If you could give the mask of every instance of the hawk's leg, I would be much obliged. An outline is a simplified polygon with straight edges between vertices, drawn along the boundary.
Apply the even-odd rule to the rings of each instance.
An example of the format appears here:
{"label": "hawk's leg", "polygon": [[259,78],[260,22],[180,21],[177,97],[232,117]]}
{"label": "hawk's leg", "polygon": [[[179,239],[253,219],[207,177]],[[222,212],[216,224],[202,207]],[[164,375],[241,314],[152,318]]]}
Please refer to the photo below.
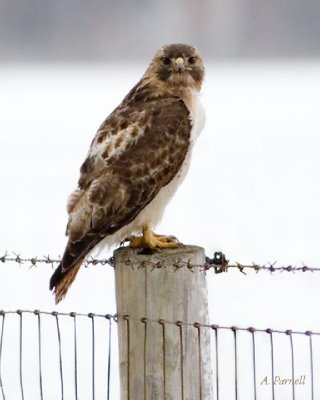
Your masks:
{"label": "hawk's leg", "polygon": [[152,249],[163,248],[177,248],[181,244],[175,237],[171,236],[164,236],[156,234],[152,231],[148,225],[143,226],[143,235],[141,236],[132,237],[128,238],[130,242],[130,246],[133,248],[148,248]]}

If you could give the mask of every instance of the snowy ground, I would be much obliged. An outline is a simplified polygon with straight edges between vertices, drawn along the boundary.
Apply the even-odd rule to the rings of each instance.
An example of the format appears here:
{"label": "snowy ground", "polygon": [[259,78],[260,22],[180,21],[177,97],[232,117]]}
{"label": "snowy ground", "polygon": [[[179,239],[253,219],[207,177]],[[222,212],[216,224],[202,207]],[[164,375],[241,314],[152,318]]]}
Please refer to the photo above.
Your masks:
{"label": "snowy ground", "polygon": [[[176,235],[182,242],[204,246],[208,255],[221,249],[231,261],[263,263],[278,261],[279,265],[306,265],[319,267],[320,215],[319,209],[320,199],[319,181],[320,167],[319,147],[320,143],[320,62],[294,62],[268,63],[208,64],[202,98],[207,116],[207,123],[195,149],[191,171],[169,207],[157,231]],[[76,185],[79,169],[93,136],[99,125],[140,77],[145,67],[140,65],[58,65],[37,65],[1,66],[0,71],[0,143],[1,209],[0,253],[16,251],[24,256],[61,255],[65,244],[66,198]],[[241,274],[236,270],[224,274],[208,274],[211,321],[221,325],[255,326],[267,328],[320,331],[318,307],[320,300],[320,273],[278,273],[271,275],[266,272]],[[115,311],[113,271],[105,267],[83,269],[65,301],[56,308],[48,289],[48,281],[52,271],[48,266],[31,269],[4,264],[0,270],[0,309],[34,309],[106,313]],[[295,375],[308,374],[307,361],[301,355],[306,351],[299,347],[301,361]],[[282,388],[279,397],[283,400],[291,398],[289,388]],[[258,387],[263,400],[270,398],[269,388]],[[310,391],[305,387],[299,392],[304,400]],[[258,380],[268,374],[261,370]],[[107,250],[102,256],[112,255]]]}

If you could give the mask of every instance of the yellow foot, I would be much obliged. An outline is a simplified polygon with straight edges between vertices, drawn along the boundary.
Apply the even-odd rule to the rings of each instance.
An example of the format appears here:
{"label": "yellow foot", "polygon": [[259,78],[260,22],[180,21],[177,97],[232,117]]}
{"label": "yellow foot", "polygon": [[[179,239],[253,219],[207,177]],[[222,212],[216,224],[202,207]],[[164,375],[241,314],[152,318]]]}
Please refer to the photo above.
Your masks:
{"label": "yellow foot", "polygon": [[173,248],[177,248],[182,244],[173,236],[165,236],[156,234],[152,232],[149,226],[143,226],[143,236],[132,236],[127,239],[130,243],[130,247],[135,248],[147,248],[154,249]]}

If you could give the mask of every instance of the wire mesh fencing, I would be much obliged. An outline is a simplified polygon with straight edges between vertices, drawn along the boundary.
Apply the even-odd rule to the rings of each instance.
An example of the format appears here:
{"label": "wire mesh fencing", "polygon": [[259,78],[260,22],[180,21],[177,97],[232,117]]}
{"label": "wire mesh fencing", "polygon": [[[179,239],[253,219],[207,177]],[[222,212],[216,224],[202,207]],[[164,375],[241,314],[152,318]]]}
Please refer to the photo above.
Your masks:
{"label": "wire mesh fencing", "polygon": [[[197,342],[197,355],[199,362],[195,363],[193,370],[199,387],[199,395],[194,400],[204,400],[202,393],[203,381],[206,372],[202,367],[201,359],[204,355],[204,340],[209,334],[211,346],[209,358],[212,372],[210,378],[213,389],[213,400],[288,400],[292,399],[315,400],[320,398],[320,332],[284,330],[265,328],[207,325],[201,324],[196,321],[169,321],[162,315],[152,316],[148,315],[140,316],[105,314],[26,310],[0,311],[0,400],[85,400],[120,399],[117,324],[124,319],[127,329],[125,339],[129,349],[133,349],[132,330],[137,328],[145,345],[144,350],[140,355],[144,365],[138,370],[130,370],[130,356],[127,361],[126,371],[145,382],[150,374],[146,352],[150,333],[159,330],[160,334],[159,346],[161,355],[158,359],[162,389],[157,398],[165,400],[189,400],[183,393],[189,378],[185,368],[188,357],[188,332],[193,331]],[[207,257],[205,263],[200,265],[181,260],[175,263],[174,269],[188,268],[191,272],[197,269],[219,273],[233,268],[243,272],[247,270],[287,273],[318,272],[320,268],[307,266],[279,266],[273,263],[266,265],[246,265],[228,262],[222,253],[215,253],[212,258]],[[15,254],[6,254],[0,257],[0,263],[15,263],[28,268],[43,265],[56,266],[60,259],[48,256],[28,258]],[[166,362],[169,353],[175,353],[180,373],[175,395],[166,392],[168,377]],[[99,264],[114,267],[114,259],[90,259],[86,260],[86,267]],[[155,263],[143,261],[138,267],[152,269],[167,268],[165,262],[159,261]],[[178,337],[178,345],[173,350],[170,335]],[[135,395],[132,386],[126,400],[135,400]],[[147,395],[141,400],[155,400]]]}
{"label": "wire mesh fencing", "polygon": [[[118,319],[116,315],[79,314],[74,312],[66,313],[23,310],[0,312],[0,398],[8,400],[64,399],[69,400],[91,399],[95,400],[120,398],[117,377],[117,344],[115,329]],[[279,331],[269,328],[263,329],[220,326],[213,324],[204,325],[194,322],[155,320],[146,317],[138,318],[141,323],[141,333],[143,340],[147,340],[148,327],[154,326],[161,331],[162,340],[157,344],[161,347],[163,356],[158,360],[164,388],[167,377],[166,366],[166,356],[170,351],[170,338],[168,332],[173,329],[181,344],[174,350],[181,370],[181,378],[177,385],[177,393],[183,393],[183,388],[188,378],[184,373],[184,365],[188,349],[184,333],[188,329],[194,329],[198,339],[198,357],[202,357],[202,338],[205,331],[210,333],[211,349],[212,383],[215,400],[262,399],[311,399],[320,399],[320,332]],[[146,361],[143,369],[129,372],[141,380],[147,379],[148,365]],[[194,372],[199,382],[199,388],[206,372],[200,369],[201,362],[194,364]],[[130,326],[137,319],[127,315],[118,318],[125,319],[128,328],[127,339],[130,349]],[[184,399],[181,395],[170,397],[164,390],[158,399]],[[128,393],[128,399],[135,399],[134,393]],[[140,354],[143,360],[147,360],[146,354]],[[202,400],[200,388],[198,400]]]}
{"label": "wire mesh fencing", "polygon": [[111,347],[114,343],[112,328],[112,315],[81,314],[73,312],[65,313],[22,310],[15,311],[0,311],[1,332],[0,341],[0,383],[2,399],[13,400],[20,399],[24,400],[31,399],[111,399]]}
{"label": "wire mesh fencing", "polygon": [[[194,365],[193,374],[198,377],[199,400],[208,399],[202,395],[201,387],[207,373],[201,369],[201,357],[205,356],[202,348],[203,338],[209,331],[211,346],[211,352],[212,382],[214,394],[213,398],[217,400],[260,399],[279,399],[283,400],[296,399],[312,400],[320,398],[320,382],[318,378],[320,370],[320,333],[308,331],[304,332],[288,330],[284,331],[276,330],[270,328],[262,329],[252,327],[244,328],[233,326],[204,325],[196,322],[190,323],[179,321],[154,320],[143,317],[141,321],[141,334],[145,342],[147,338],[148,325],[158,325],[158,329],[162,332],[162,340],[159,344],[163,350],[163,358],[158,361],[164,366],[162,379],[165,387],[166,373],[166,353],[170,352],[170,337],[166,336],[167,327],[174,327],[176,336],[179,337],[180,345],[176,347],[176,354],[181,366],[181,378],[177,384],[176,395],[175,399],[184,399],[184,388],[190,378],[184,371],[184,366],[188,350],[187,335],[183,334],[186,330],[195,329],[198,345],[197,355],[199,362]],[[127,315],[122,317],[126,320],[127,330],[128,346],[130,349],[130,325],[135,319]],[[140,379],[147,380],[146,372],[149,366],[145,364],[140,374]],[[128,399],[134,399],[134,393],[128,393]],[[166,395],[165,389],[163,389],[163,399],[171,398]],[[148,359],[147,355],[143,354],[144,361]],[[128,369],[129,370],[130,359],[128,358]]]}

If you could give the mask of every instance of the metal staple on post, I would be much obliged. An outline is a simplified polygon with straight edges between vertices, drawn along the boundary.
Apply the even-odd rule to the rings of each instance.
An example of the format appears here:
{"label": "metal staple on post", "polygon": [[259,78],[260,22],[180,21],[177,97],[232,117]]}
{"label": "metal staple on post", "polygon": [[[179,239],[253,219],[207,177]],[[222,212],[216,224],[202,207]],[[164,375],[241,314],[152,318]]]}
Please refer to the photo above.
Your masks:
{"label": "metal staple on post", "polygon": [[181,387],[181,400],[184,400],[184,350],[183,341],[182,326],[182,321],[177,321],[176,324],[177,325],[179,330],[180,348],[180,375],[181,379],[180,383]]}
{"label": "metal staple on post", "polygon": [[130,400],[131,387],[130,382],[130,371],[131,373],[130,366],[130,322],[129,317],[128,315],[124,315],[123,318],[126,322],[127,332],[127,399]]}
{"label": "metal staple on post", "polygon": [[143,359],[143,381],[144,391],[143,389],[144,396],[144,400],[147,400],[147,318],[143,317],[142,319],[141,317],[141,321],[144,325],[144,340]]}
{"label": "metal staple on post", "polygon": [[198,340],[198,358],[199,356],[198,363],[199,383],[199,400],[202,400],[202,364],[201,345],[201,338],[200,323],[196,322],[195,324],[194,322],[194,326],[197,330],[198,336],[197,334]]}
{"label": "metal staple on post", "polygon": [[163,370],[162,368],[163,376],[163,399],[166,400],[166,391],[167,393],[166,384],[166,338],[165,327],[165,323],[163,319],[159,319],[159,321],[158,321],[162,328],[162,364]]}

